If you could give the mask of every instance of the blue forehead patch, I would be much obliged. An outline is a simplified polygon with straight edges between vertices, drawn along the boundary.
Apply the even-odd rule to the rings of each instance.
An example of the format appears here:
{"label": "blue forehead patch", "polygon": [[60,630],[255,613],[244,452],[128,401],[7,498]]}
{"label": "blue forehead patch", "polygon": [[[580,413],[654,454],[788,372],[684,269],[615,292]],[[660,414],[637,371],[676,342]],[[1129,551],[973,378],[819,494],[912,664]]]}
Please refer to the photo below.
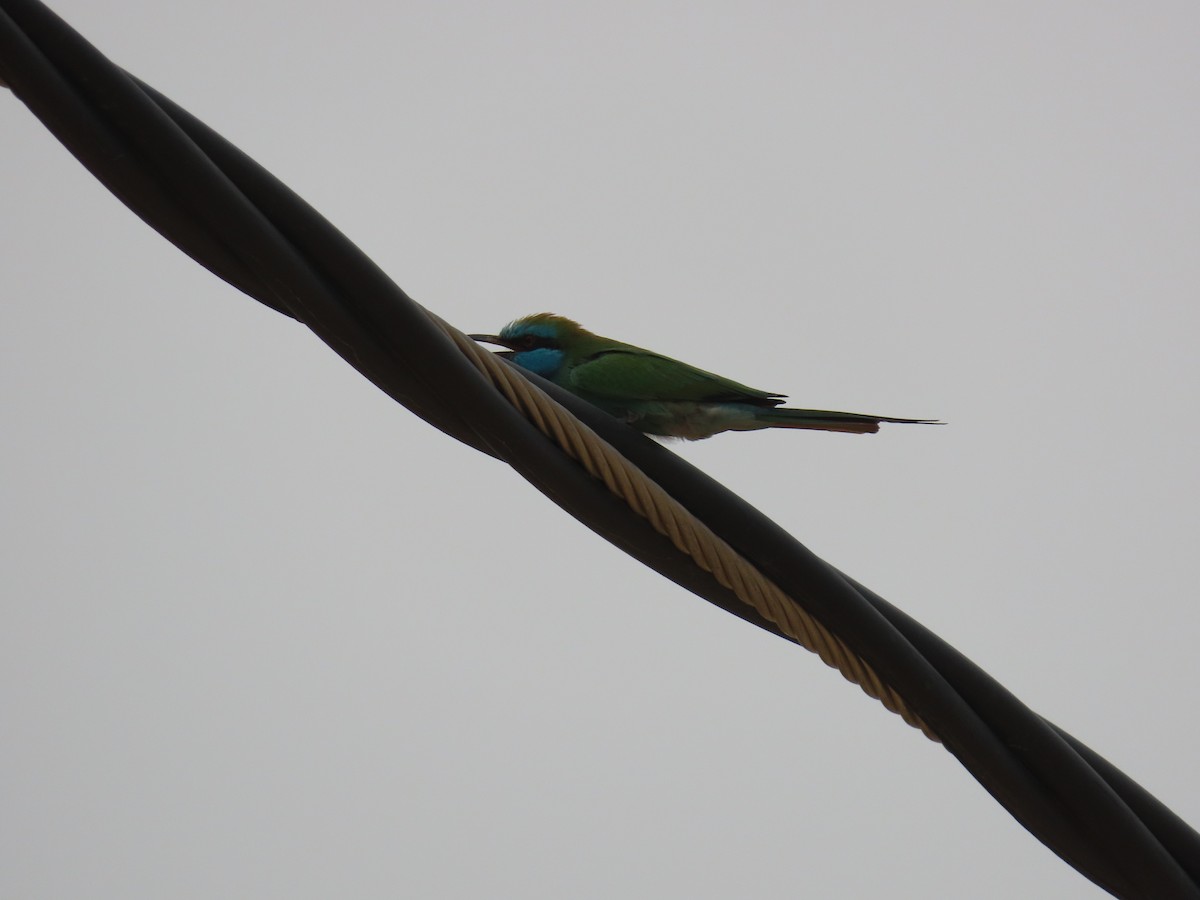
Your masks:
{"label": "blue forehead patch", "polygon": [[557,337],[558,329],[554,324],[546,322],[536,322],[530,323],[518,321],[507,325],[500,331],[500,336],[507,339],[522,335],[531,335],[548,339]]}

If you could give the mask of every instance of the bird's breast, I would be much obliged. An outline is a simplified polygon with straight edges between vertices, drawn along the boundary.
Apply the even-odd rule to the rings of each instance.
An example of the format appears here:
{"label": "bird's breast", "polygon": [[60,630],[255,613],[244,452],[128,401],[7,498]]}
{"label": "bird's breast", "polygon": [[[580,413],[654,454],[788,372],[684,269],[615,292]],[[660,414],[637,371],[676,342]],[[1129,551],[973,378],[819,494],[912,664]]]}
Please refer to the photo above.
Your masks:
{"label": "bird's breast", "polygon": [[511,360],[519,366],[542,377],[551,378],[556,374],[563,365],[565,354],[563,350],[555,348],[539,348],[532,350],[515,352]]}

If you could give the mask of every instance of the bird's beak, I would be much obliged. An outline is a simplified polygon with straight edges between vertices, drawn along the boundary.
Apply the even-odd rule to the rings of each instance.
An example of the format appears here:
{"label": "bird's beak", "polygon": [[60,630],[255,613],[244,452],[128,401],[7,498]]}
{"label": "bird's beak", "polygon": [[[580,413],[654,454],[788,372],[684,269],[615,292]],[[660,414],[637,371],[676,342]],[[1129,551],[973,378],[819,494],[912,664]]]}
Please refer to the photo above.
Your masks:
{"label": "bird's beak", "polygon": [[474,340],[480,342],[495,344],[504,347],[509,348],[494,355],[505,358],[512,358],[515,353],[510,344],[497,335],[481,334],[471,334],[467,335]]}

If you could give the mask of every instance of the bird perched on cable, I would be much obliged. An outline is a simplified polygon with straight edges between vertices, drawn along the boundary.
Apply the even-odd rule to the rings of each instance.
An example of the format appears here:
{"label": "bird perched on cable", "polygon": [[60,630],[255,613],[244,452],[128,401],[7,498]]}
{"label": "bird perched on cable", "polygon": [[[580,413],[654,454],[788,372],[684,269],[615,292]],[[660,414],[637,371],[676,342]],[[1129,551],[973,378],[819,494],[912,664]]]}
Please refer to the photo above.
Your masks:
{"label": "bird perched on cable", "polygon": [[872,415],[781,407],[785,395],[757,390],[659,354],[589,332],[570,319],[549,313],[540,313],[515,320],[504,327],[498,335],[472,334],[473,339],[508,348],[503,355],[520,367],[545,378],[639,430],[652,435],[698,440],[726,431],[743,431],[770,428],[793,428],[856,433],[876,433],[881,422],[911,424],[941,424],[932,420],[906,419]]}

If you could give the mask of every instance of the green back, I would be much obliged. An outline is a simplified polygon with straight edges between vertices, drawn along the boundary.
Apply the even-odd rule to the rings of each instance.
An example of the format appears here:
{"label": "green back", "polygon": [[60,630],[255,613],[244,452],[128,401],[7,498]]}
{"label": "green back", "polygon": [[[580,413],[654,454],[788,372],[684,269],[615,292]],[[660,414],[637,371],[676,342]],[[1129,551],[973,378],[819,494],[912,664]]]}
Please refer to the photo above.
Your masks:
{"label": "green back", "polygon": [[565,387],[601,398],[659,401],[715,402],[719,401],[742,402],[763,406],[774,406],[780,403],[783,395],[761,391],[670,358],[618,342],[605,342],[607,346],[587,349],[594,351],[586,355],[571,353],[561,377]]}

